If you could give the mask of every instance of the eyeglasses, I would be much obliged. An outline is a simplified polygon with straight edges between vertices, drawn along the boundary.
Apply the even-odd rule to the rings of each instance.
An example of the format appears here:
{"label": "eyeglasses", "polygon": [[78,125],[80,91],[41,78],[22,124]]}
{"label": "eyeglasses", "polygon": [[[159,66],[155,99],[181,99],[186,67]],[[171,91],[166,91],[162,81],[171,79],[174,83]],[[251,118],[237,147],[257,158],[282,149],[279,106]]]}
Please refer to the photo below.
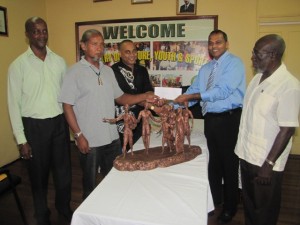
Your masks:
{"label": "eyeglasses", "polygon": [[273,52],[267,52],[269,51],[262,52],[256,51],[258,50],[253,50],[252,52],[252,56],[257,57],[255,58],[261,59],[265,56],[263,55],[273,54]]}

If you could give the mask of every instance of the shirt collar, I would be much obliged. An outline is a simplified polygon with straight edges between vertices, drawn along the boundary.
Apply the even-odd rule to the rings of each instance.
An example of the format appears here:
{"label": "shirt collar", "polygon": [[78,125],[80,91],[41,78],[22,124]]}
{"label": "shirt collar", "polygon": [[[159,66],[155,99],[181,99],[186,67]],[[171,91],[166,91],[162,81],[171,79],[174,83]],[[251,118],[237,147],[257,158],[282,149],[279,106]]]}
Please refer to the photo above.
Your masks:
{"label": "shirt collar", "polygon": [[[267,78],[264,80],[270,83],[279,83],[283,76],[285,76],[286,72],[283,71],[287,71],[286,66],[283,62],[282,62],[280,66]],[[262,73],[260,73],[260,76],[262,76]]]}
{"label": "shirt collar", "polygon": [[212,60],[215,64],[217,61],[220,66],[220,62],[221,64],[222,62],[229,54],[229,52],[227,51],[225,52],[224,52],[218,60],[214,59]]}
{"label": "shirt collar", "polygon": [[[27,52],[27,56],[35,56],[35,55],[31,48],[30,47],[29,45],[26,54]],[[52,54],[53,52],[50,48],[49,49],[47,45],[46,47],[47,55],[45,56]]]}
{"label": "shirt collar", "polygon": [[[132,68],[125,64],[122,60],[122,58],[120,58],[119,65],[127,70],[132,71]],[[137,64],[134,64],[134,69],[135,69]]]}
{"label": "shirt collar", "polygon": [[[88,67],[92,66],[95,67],[85,59],[84,55],[82,56],[81,57],[80,63]],[[104,65],[102,61],[100,59],[99,64],[100,64],[99,67],[100,68]]]}

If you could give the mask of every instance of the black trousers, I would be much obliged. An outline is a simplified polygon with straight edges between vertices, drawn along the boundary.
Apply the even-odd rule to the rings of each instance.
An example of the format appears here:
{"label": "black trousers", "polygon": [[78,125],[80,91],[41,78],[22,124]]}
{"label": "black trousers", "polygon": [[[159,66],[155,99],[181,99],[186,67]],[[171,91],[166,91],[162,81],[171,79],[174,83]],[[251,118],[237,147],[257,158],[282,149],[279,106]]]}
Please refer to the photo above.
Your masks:
{"label": "black trousers", "polygon": [[120,149],[121,147],[119,138],[113,141],[112,143],[98,147],[92,147],[87,155],[80,152],[80,163],[82,168],[83,174],[83,199],[85,199],[94,189],[97,185],[96,180],[96,174],[100,165],[101,170],[104,174],[105,177],[109,172],[113,166],[113,162],[120,153]]}
{"label": "black trousers", "polygon": [[[204,131],[207,141],[209,151],[209,155],[208,176],[213,198],[214,204],[218,205],[224,202],[223,209],[233,214],[237,211],[238,197],[238,158],[235,154],[234,151],[237,140],[241,113],[241,108],[222,113],[207,113],[204,118]],[[224,185],[221,184],[223,180]]]}
{"label": "black trousers", "polygon": [[240,160],[241,171],[242,185],[242,192],[244,208],[245,222],[246,225],[276,225],[278,218],[280,210],[281,200],[281,188],[282,184],[283,172],[279,172],[273,171],[270,185],[265,185],[257,184],[254,180],[258,173],[259,167],[251,164],[243,160]]}
{"label": "black trousers", "polygon": [[69,128],[63,114],[62,114],[53,118],[45,119],[22,118],[26,139],[32,149],[32,153],[33,157],[29,160],[24,160],[27,166],[30,179],[35,211],[35,216],[37,219],[39,224],[47,223],[50,212],[47,205],[48,180],[50,171],[52,172],[56,194],[55,195],[55,205],[57,209],[62,212],[67,212],[70,210],[71,190],[71,171],[70,148],[70,143]]}

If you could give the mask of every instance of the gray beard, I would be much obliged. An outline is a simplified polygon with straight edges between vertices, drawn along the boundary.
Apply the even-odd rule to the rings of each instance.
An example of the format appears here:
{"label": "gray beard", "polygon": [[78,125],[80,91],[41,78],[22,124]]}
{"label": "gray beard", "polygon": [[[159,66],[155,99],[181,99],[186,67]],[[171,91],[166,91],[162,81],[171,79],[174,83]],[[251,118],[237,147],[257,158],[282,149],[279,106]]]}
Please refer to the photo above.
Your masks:
{"label": "gray beard", "polygon": [[96,56],[91,59],[95,62],[98,62],[99,61],[99,57]]}
{"label": "gray beard", "polygon": [[265,71],[261,70],[263,69],[257,68],[255,70],[256,73],[263,73]]}

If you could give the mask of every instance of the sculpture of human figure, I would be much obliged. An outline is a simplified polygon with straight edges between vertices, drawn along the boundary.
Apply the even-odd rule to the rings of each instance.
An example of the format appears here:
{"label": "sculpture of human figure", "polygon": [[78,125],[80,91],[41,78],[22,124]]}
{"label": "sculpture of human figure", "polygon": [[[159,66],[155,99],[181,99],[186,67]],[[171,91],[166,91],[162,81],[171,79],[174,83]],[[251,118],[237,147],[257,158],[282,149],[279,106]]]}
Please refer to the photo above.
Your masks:
{"label": "sculpture of human figure", "polygon": [[168,122],[170,126],[170,130],[171,140],[174,140],[175,139],[175,135],[176,121],[176,113],[174,109],[174,106],[172,105],[168,105]]}
{"label": "sculpture of human figure", "polygon": [[184,119],[182,113],[182,108],[178,108],[177,110],[176,119],[176,127],[175,144],[176,154],[178,154],[184,152]]}
{"label": "sculpture of human figure", "polygon": [[[184,122],[184,136],[187,138],[189,146],[190,148],[190,142],[191,144],[190,137],[192,128],[193,130],[194,118],[192,113],[188,108],[188,102],[186,102],[184,103],[185,107],[182,111],[183,118]],[[191,118],[192,124],[191,126],[189,120],[189,119]]]}
{"label": "sculpture of human figure", "polygon": [[160,122],[159,120],[155,119],[150,110],[149,109],[149,104],[146,102],[144,105],[144,109],[141,111],[140,112],[137,120],[138,124],[139,122],[142,118],[142,128],[143,126],[142,133],[142,137],[145,148],[145,153],[148,154],[149,150],[150,142],[151,128],[151,124],[149,123],[149,119],[153,120],[155,122]]}
{"label": "sculpture of human figure", "polygon": [[131,114],[129,112],[129,106],[127,103],[124,107],[125,113],[118,116],[117,118],[111,119],[104,118],[103,120],[104,122],[115,123],[120,120],[124,120],[124,136],[122,150],[124,159],[126,155],[126,148],[127,144],[129,144],[131,151],[131,155],[133,155],[133,134],[132,130],[136,128],[137,122],[136,118]]}
{"label": "sculpture of human figure", "polygon": [[168,117],[166,116],[162,116],[161,119],[162,138],[162,155],[164,152],[164,146],[166,143],[169,148],[170,152],[172,152],[172,148],[174,139],[173,135],[171,133],[171,127],[169,123],[168,122]]}

